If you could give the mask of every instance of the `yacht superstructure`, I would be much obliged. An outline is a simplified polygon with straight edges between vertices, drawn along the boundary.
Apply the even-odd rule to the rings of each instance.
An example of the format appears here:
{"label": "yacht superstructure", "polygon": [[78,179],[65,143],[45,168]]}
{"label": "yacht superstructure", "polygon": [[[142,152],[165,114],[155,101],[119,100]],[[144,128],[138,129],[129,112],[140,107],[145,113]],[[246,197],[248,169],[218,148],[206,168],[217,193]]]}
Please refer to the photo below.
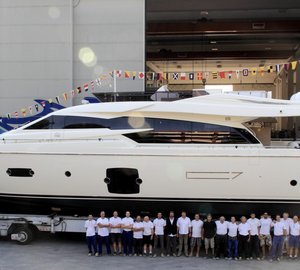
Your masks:
{"label": "yacht superstructure", "polygon": [[84,214],[102,209],[110,211],[116,209],[122,211],[129,209],[135,212],[153,212],[185,209],[190,212],[241,214],[251,211],[266,211],[273,212],[282,210],[297,211],[300,205],[300,150],[293,148],[269,148],[262,145],[253,132],[243,124],[261,117],[284,117],[300,115],[300,103],[296,101],[279,100],[231,95],[208,95],[172,102],[123,102],[90,104],[71,107],[57,111],[15,130],[1,134],[0,157],[0,193],[1,211],[48,213],[56,209],[68,214]]}

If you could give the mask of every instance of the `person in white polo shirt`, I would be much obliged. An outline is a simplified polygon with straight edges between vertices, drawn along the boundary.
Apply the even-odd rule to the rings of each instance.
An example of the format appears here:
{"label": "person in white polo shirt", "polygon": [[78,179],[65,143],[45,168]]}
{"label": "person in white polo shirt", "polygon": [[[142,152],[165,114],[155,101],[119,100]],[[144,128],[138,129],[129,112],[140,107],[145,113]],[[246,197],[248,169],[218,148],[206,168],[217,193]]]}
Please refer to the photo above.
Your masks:
{"label": "person in white polo shirt", "polygon": [[219,259],[221,254],[223,254],[226,259],[227,257],[227,238],[228,226],[228,222],[226,221],[224,216],[221,216],[219,220],[217,221],[216,222],[216,226],[217,228],[215,240],[216,240],[216,259]]}
{"label": "person in white polo shirt", "polygon": [[250,217],[247,221],[247,222],[250,226],[250,240],[249,247],[250,245],[249,251],[250,255],[250,259],[252,259],[253,253],[257,260],[260,260],[259,247],[259,243],[260,225],[261,227],[260,222],[256,217],[255,213],[251,213]]}
{"label": "person in white polo shirt", "polygon": [[[143,234],[144,252],[144,256],[146,256],[148,253],[151,257],[152,256],[152,252],[153,234],[154,234],[153,230],[154,226],[152,222],[150,220],[148,216],[145,216],[144,219],[143,223],[144,229]],[[149,249],[149,253],[148,252],[147,254],[147,249]]]}
{"label": "person in white polo shirt", "polygon": [[142,256],[143,252],[143,233],[144,229],[143,222],[141,222],[141,217],[137,215],[136,220],[133,225],[133,233],[134,251],[134,256]]}
{"label": "person in white polo shirt", "polygon": [[273,223],[274,229],[274,233],[272,245],[271,256],[271,262],[276,259],[279,261],[282,254],[282,248],[284,240],[284,236],[285,236],[287,232],[287,228],[284,222],[284,221],[281,220],[280,215],[276,215],[276,219]]}
{"label": "person in white polo shirt", "polygon": [[300,227],[298,215],[293,217],[293,221],[290,225],[290,232],[289,245],[290,249],[289,252],[289,257],[291,258],[295,258],[295,260],[298,256],[299,243]]}
{"label": "person in white polo shirt", "polygon": [[238,258],[238,241],[237,237],[238,229],[238,225],[235,217],[231,217],[231,222],[228,223],[228,254],[229,260],[235,259],[236,261]]}
{"label": "person in white polo shirt", "polygon": [[250,233],[251,228],[250,226],[247,222],[247,220],[245,216],[242,216],[241,218],[241,222],[238,226],[238,232],[239,234],[238,239],[239,255],[239,259],[246,258],[248,261],[249,259],[249,251]]}
{"label": "person in white polo shirt", "polygon": [[164,257],[164,229],[166,225],[166,221],[162,218],[162,213],[158,212],[156,220],[155,218],[153,222],[154,228],[154,255],[152,256],[156,257],[158,254],[159,249],[158,248],[158,242],[160,245],[161,257]]}
{"label": "person in white polo shirt", "polygon": [[118,216],[118,212],[116,211],[113,212],[113,218],[112,216],[109,220],[110,228],[110,237],[113,245],[114,255],[121,254],[122,252],[122,244],[121,225],[122,221],[120,217]]}
{"label": "person in white polo shirt", "polygon": [[195,214],[195,218],[191,223],[191,236],[190,247],[191,245],[190,258],[191,256],[192,258],[195,247],[196,247],[196,257],[199,257],[199,255],[201,244],[201,240],[203,232],[203,222],[200,218],[200,216],[199,214]]}
{"label": "person in white polo shirt", "polygon": [[265,259],[266,255],[266,246],[268,247],[269,253],[270,253],[272,245],[272,240],[270,232],[273,225],[272,219],[270,218],[267,212],[265,212],[262,216],[260,220],[260,226],[261,224],[260,230],[260,234],[259,236],[260,240],[260,244],[262,251],[262,259]]}
{"label": "person in white polo shirt", "polygon": [[121,227],[123,230],[123,238],[124,256],[132,256],[133,235],[133,231],[132,230],[134,222],[134,221],[130,216],[130,211],[126,211],[125,216],[122,220]]}
{"label": "person in white polo shirt", "polygon": [[93,217],[94,216],[90,214],[85,222],[84,227],[86,230],[86,238],[89,252],[88,254],[90,257],[93,253],[93,250],[95,255],[99,255],[97,254],[96,237],[95,230],[97,226],[97,224]]}
{"label": "person in white polo shirt", "polygon": [[292,220],[289,216],[289,213],[285,212],[286,213],[283,213],[281,220],[285,225],[286,229],[286,235],[284,237],[284,241],[282,247],[282,254],[288,254],[289,250],[289,243],[290,227],[291,223],[292,225]]}
{"label": "person in white polo shirt", "polygon": [[186,216],[186,212],[184,211],[182,211],[181,216],[177,221],[177,236],[179,239],[179,246],[178,257],[181,256],[183,248],[184,245],[184,252],[186,257],[188,257],[188,240],[191,235],[191,222],[190,218]]}
{"label": "person in white polo shirt", "polygon": [[102,253],[102,245],[104,242],[106,246],[107,254],[110,255],[111,253],[110,243],[109,236],[109,228],[110,226],[109,221],[105,216],[105,212],[103,211],[101,211],[100,216],[101,217],[97,219],[98,233],[98,252],[101,257]]}

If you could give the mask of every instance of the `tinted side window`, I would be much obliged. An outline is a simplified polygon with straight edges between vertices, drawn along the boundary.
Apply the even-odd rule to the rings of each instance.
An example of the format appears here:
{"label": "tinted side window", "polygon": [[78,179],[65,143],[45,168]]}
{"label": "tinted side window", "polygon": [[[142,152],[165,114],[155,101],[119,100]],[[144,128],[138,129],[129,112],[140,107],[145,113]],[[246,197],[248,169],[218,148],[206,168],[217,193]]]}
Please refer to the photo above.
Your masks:
{"label": "tinted side window", "polygon": [[27,127],[26,129],[49,129],[51,128],[52,118],[53,117],[48,117],[48,118],[41,120],[36,123],[32,125]]}
{"label": "tinted side window", "polygon": [[97,128],[105,128],[105,119],[87,117],[69,116],[65,116],[64,119],[64,129],[78,129]]}
{"label": "tinted side window", "polygon": [[190,132],[191,130],[191,122],[187,121],[172,120],[166,119],[155,119],[154,122],[155,123],[154,126],[155,131],[181,131],[181,132],[185,131]]}
{"label": "tinted side window", "polygon": [[63,116],[52,116],[52,120],[51,127],[53,129],[60,129],[64,128],[64,121],[65,117]]}
{"label": "tinted side window", "polygon": [[210,124],[206,123],[192,122],[192,130],[193,132],[202,131],[208,131],[210,132],[215,131],[213,132],[220,131],[225,131],[229,132],[231,128],[227,126],[218,125]]}

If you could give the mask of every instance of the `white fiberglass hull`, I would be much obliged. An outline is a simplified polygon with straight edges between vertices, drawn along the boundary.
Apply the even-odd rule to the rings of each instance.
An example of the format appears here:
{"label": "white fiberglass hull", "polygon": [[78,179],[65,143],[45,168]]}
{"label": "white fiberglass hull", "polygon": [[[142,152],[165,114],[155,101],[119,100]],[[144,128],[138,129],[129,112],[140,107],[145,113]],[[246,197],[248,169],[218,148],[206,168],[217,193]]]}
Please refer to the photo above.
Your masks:
{"label": "white fiberglass hull", "polygon": [[[179,145],[140,145],[132,146],[124,144],[118,146],[118,142],[110,139],[106,141],[87,140],[82,145],[80,141],[64,143],[59,142],[43,143],[32,143],[17,144],[18,151],[14,150],[14,144],[1,144],[0,163],[0,188],[1,198],[12,207],[18,208],[11,211],[22,211],[21,203],[27,211],[30,207],[34,212],[36,206],[40,211],[51,213],[51,207],[61,208],[62,212],[68,212],[85,214],[89,211],[97,211],[101,209],[133,210],[137,212],[151,212],[159,209],[165,212],[175,208],[179,211],[184,208],[192,212],[219,212],[223,211],[229,214],[239,214],[248,213],[253,206],[255,211],[295,211],[300,210],[300,151],[296,149],[266,149],[260,146],[247,146]],[[135,168],[138,172],[138,177],[142,180],[138,192],[129,194],[111,193],[105,180],[108,168]],[[30,177],[10,176],[6,170],[16,168],[29,168],[35,173]],[[1,211],[6,211],[8,207],[2,204]],[[71,176],[66,176],[66,172],[70,172]],[[263,204],[266,209],[261,210]]]}

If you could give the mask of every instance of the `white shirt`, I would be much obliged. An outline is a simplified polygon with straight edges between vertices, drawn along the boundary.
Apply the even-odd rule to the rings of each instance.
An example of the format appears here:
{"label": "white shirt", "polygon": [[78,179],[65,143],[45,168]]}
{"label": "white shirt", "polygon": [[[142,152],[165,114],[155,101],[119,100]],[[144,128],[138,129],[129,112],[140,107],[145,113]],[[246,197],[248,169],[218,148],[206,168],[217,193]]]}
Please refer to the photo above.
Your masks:
{"label": "white shirt", "polygon": [[287,228],[284,222],[283,221],[277,222],[277,220],[274,224],[274,235],[277,236],[282,236],[285,229],[286,231],[287,229]]}
{"label": "white shirt", "polygon": [[192,228],[192,237],[199,238],[201,237],[201,233],[203,226],[203,221],[201,220],[192,220],[191,224]]}
{"label": "white shirt", "polygon": [[[140,231],[134,231],[133,234],[133,238],[138,239],[142,239],[143,237],[143,232],[142,230]],[[133,227],[134,228],[139,229],[144,227],[143,224],[143,222],[134,222]]]}
{"label": "white shirt", "polygon": [[236,237],[237,235],[238,226],[236,222],[235,223],[229,222],[228,225],[228,236],[232,237]]}
{"label": "white shirt", "polygon": [[191,226],[191,221],[189,217],[185,217],[185,218],[180,217],[179,219],[178,217],[177,223],[177,227],[179,227],[179,234],[187,234],[189,233],[189,229]]}
{"label": "white shirt", "polygon": [[247,220],[247,222],[250,226],[251,230],[250,228],[250,233],[252,236],[257,235],[258,235],[258,227],[262,226],[260,225],[260,221],[256,218],[253,219],[251,218]]}
{"label": "white shirt", "polygon": [[[134,220],[130,217],[124,217],[121,222],[121,224],[125,226],[132,225],[134,224]],[[122,229],[125,231],[131,231],[131,229]]]}
{"label": "white shirt", "polygon": [[251,228],[249,224],[250,223],[245,222],[247,223],[240,223],[238,226],[238,230],[239,234],[243,236],[248,236],[249,234],[249,230],[250,232]]}
{"label": "white shirt", "polygon": [[300,225],[297,221],[295,224],[294,220],[290,225],[290,235],[297,236],[299,236],[300,234]]}
{"label": "white shirt", "polygon": [[228,223],[229,222],[225,221],[222,223],[219,221],[214,222],[216,223],[217,229],[216,234],[219,235],[226,235],[227,233],[228,227]]}
{"label": "white shirt", "polygon": [[157,235],[164,235],[164,228],[166,225],[166,221],[162,218],[158,219],[157,217],[153,222],[155,233]]}
{"label": "white shirt", "polygon": [[151,228],[152,230],[154,226],[153,224],[150,220],[147,222],[144,221],[143,223],[144,229],[143,235],[147,236],[151,235]]}
{"label": "white shirt", "polygon": [[[104,237],[109,235],[109,228],[107,227],[100,228],[98,225],[98,235],[102,236]],[[101,217],[97,219],[97,224],[104,225],[109,225],[109,220],[106,218],[101,218]]]}
{"label": "white shirt", "polygon": [[290,227],[290,226],[293,222],[294,221],[290,218],[287,218],[286,220],[282,218],[281,219],[281,220],[285,225],[287,231],[286,232],[288,236],[290,233],[289,231]]}
{"label": "white shirt", "polygon": [[[109,224],[112,226],[114,226],[121,225],[122,221],[120,217],[111,217],[109,220]],[[110,231],[112,233],[121,233],[121,228],[111,228]]]}
{"label": "white shirt", "polygon": [[261,218],[260,221],[261,226],[260,230],[260,234],[263,235],[270,235],[270,230],[273,225],[273,223],[271,219],[272,218]]}
{"label": "white shirt", "polygon": [[94,220],[86,220],[84,226],[86,229],[86,235],[87,237],[91,236],[95,236],[95,231],[96,221]]}

